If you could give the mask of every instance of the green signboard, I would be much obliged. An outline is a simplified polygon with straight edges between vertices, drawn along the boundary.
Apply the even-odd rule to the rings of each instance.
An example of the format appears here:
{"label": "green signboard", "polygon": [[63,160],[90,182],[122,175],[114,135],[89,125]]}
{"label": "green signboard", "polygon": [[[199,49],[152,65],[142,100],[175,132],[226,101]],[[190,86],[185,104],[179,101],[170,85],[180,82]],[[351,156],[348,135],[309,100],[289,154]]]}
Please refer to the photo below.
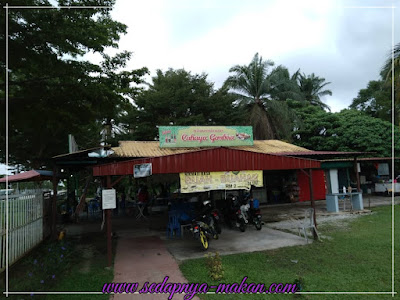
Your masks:
{"label": "green signboard", "polygon": [[253,134],[251,126],[159,126],[159,132],[160,148],[194,147],[242,146],[249,145],[253,145]]}

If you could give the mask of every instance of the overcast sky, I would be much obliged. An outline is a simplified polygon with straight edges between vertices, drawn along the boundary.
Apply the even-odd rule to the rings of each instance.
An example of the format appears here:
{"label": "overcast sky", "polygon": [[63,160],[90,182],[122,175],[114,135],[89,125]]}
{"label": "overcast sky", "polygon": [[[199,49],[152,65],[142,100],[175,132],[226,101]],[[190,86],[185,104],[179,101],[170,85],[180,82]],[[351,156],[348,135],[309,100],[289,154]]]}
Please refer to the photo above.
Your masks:
{"label": "overcast sky", "polygon": [[[248,64],[257,51],[263,58],[273,60],[276,65],[283,64],[292,73],[298,69],[307,74],[314,73],[330,82],[329,89],[333,91],[333,96],[327,96],[324,100],[335,112],[349,106],[360,89],[365,87],[369,80],[378,79],[380,69],[390,53],[392,45],[392,8],[361,8],[361,6],[398,6],[395,16],[400,21],[400,2],[391,0],[359,1],[342,0],[279,1],[267,0],[258,1],[228,0],[148,0],[144,1],[118,0],[112,14],[114,18],[128,26],[128,33],[122,37],[119,44],[121,49],[132,51],[134,55],[129,65],[130,68],[148,67],[154,77],[156,69],[183,68],[194,73],[207,73],[210,81],[215,83],[215,88],[219,88],[229,75],[229,68],[237,64]],[[395,31],[395,44],[400,41],[400,30]],[[394,25],[399,28],[399,21]]]}
{"label": "overcast sky", "polygon": [[[307,1],[239,0],[148,0],[144,1],[118,0],[112,14],[114,18],[128,26],[128,33],[121,38],[119,50],[129,50],[135,54],[127,67],[132,68],[148,67],[154,77],[156,69],[183,68],[194,73],[208,73],[208,80],[215,83],[215,88],[219,88],[229,75],[229,68],[237,64],[248,64],[257,51],[263,58],[273,60],[277,65],[282,64],[292,73],[299,69],[307,74],[313,73],[329,81],[333,96],[327,96],[324,100],[334,112],[348,107],[361,88],[365,88],[368,81],[378,79],[380,69],[388,56],[392,47],[392,8],[360,8],[368,6],[398,6],[395,10],[395,45],[400,41],[400,1],[388,0],[311,0]],[[0,165],[0,174],[4,174],[4,165]],[[89,59],[98,60],[92,54]]]}

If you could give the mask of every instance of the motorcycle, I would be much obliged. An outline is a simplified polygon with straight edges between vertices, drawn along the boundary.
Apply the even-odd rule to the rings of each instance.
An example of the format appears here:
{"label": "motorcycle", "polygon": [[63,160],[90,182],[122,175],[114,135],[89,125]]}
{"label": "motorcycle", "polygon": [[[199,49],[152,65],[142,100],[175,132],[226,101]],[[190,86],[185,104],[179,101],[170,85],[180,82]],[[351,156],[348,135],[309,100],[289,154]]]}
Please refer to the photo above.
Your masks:
{"label": "motorcycle", "polygon": [[239,215],[240,216],[238,216],[240,220],[239,228],[243,233],[246,229],[246,227],[249,222],[249,217],[248,212],[250,207],[249,204],[242,204],[240,207],[239,212],[238,210]]}
{"label": "motorcycle", "polygon": [[245,232],[248,221],[248,217],[247,212],[249,208],[249,206],[245,204],[240,204],[236,196],[229,196],[228,205],[228,207],[226,207],[224,217],[225,215],[225,223],[230,227],[236,227],[240,229],[240,231]]}
{"label": "motorcycle", "polygon": [[250,198],[249,213],[248,211],[249,218],[249,222],[254,225],[257,230],[261,230],[263,225],[261,212],[259,208],[259,203],[257,199],[254,199]]}
{"label": "motorcycle", "polygon": [[221,221],[221,217],[219,211],[216,209],[214,209],[211,213],[213,220],[213,222],[214,228],[217,234],[221,234],[222,231],[220,223]]}
{"label": "motorcycle", "polygon": [[204,207],[199,217],[193,220],[192,221],[192,225],[191,230],[195,239],[200,241],[203,250],[207,250],[209,246],[209,240],[212,238],[217,240],[221,232],[221,228],[219,225],[219,218],[220,220],[219,212],[211,207],[210,201],[206,201],[203,203]]}

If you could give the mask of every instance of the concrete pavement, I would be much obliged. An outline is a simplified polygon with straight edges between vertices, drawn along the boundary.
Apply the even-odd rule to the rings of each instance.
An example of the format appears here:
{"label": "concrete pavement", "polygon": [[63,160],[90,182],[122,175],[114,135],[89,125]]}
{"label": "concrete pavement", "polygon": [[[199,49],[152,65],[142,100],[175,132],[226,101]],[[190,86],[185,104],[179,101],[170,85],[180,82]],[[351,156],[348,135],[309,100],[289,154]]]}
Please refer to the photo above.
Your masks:
{"label": "concrete pavement", "polygon": [[[118,239],[114,267],[114,283],[139,283],[137,291],[142,288],[145,282],[154,283],[162,283],[166,275],[169,276],[167,283],[186,283],[187,281],[182,274],[176,261],[168,251],[163,242],[158,236],[138,237],[128,237],[127,235]],[[114,294],[109,299],[119,300],[136,299],[155,300],[168,299],[169,294]],[[185,294],[174,294],[173,299],[182,300]],[[192,299],[198,299],[197,297]]]}
{"label": "concrete pavement", "polygon": [[221,255],[225,255],[249,252],[261,251],[275,249],[288,246],[305,245],[306,243],[305,239],[295,235],[269,228],[263,226],[262,230],[257,231],[253,225],[248,225],[245,232],[241,232],[237,229],[233,229],[223,228],[218,240],[211,240],[209,244],[209,248],[206,252],[201,249],[200,241],[196,240],[189,234],[185,235],[183,240],[178,239],[165,241],[168,249],[178,261],[203,257],[207,253],[213,253],[217,251]]}

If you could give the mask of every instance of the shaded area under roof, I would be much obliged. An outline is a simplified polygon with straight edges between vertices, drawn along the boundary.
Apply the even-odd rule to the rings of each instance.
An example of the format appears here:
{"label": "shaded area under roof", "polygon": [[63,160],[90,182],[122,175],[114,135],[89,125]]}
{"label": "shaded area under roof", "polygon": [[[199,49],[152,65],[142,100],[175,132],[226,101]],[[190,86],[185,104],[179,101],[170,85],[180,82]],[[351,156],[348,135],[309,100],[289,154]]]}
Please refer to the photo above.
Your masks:
{"label": "shaded area under roof", "polygon": [[87,149],[81,150],[75,152],[63,154],[58,155],[53,157],[53,159],[73,159],[79,157],[87,157],[87,156],[89,153],[103,150],[108,150],[111,148],[108,146],[98,146],[100,147],[95,147]]}
{"label": "shaded area under roof", "polygon": [[[20,173],[14,175],[8,176],[8,182],[16,182],[37,181],[52,180],[53,175],[53,171],[39,170],[31,170],[26,172]],[[6,183],[6,177],[0,179],[0,183]]]}

